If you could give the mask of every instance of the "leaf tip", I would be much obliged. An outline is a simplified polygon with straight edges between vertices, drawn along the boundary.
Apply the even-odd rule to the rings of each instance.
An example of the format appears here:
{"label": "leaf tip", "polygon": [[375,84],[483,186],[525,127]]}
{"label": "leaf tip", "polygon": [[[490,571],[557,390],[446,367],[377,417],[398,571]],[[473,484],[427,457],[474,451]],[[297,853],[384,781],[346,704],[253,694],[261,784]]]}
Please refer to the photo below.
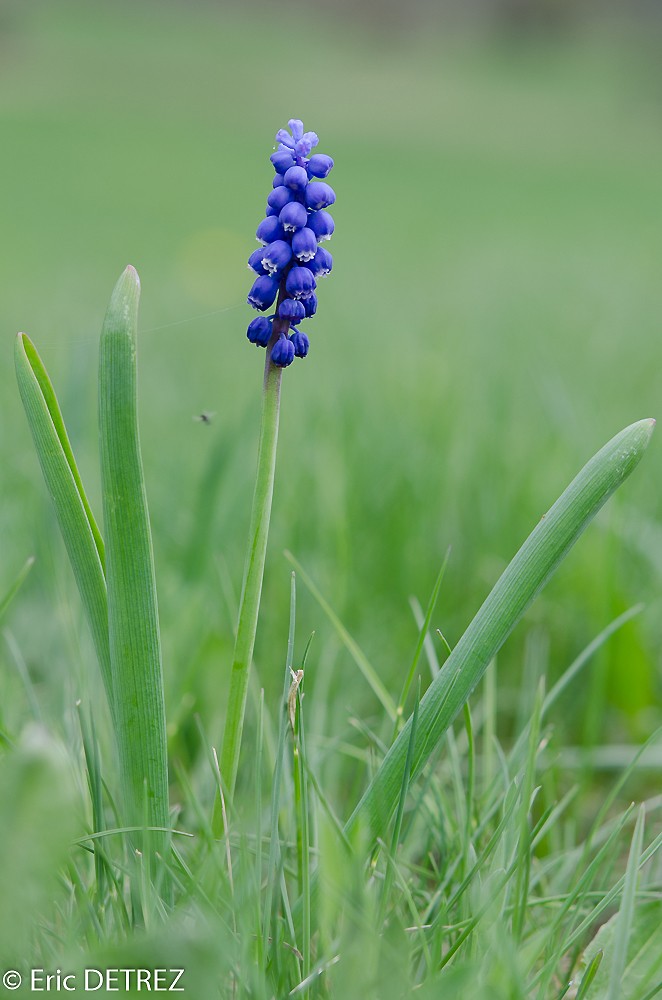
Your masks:
{"label": "leaf tip", "polygon": [[129,264],[124,270],[117,281],[113,290],[107,312],[102,334],[121,332],[134,336],[137,322],[138,307],[140,296],[140,282],[136,269]]}
{"label": "leaf tip", "polygon": [[139,290],[140,287],[140,281],[138,273],[136,269],[133,265],[128,264],[125,269],[122,276],[136,285]]}
{"label": "leaf tip", "polygon": [[637,425],[641,430],[643,441],[643,447],[645,448],[649,443],[656,425],[656,419],[651,417],[652,418],[646,418],[640,421]]}
{"label": "leaf tip", "polygon": [[19,365],[27,355],[27,351],[26,349],[33,346],[31,341],[27,334],[23,332],[18,332],[14,344],[14,356],[16,365]]}

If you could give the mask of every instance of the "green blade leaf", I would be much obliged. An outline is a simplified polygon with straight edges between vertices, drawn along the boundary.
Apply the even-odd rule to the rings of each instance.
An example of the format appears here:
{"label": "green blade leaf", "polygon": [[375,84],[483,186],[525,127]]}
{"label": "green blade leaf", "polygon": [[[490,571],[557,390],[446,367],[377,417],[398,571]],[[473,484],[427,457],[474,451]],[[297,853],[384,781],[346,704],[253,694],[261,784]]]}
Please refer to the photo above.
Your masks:
{"label": "green blade leaf", "polygon": [[104,522],[107,551],[108,615],[111,658],[115,695],[119,752],[127,822],[154,827],[169,826],[166,730],[160,643],[152,545],[138,434],[136,388],[136,337],[140,286],[136,271],[129,266],[120,278],[112,294],[101,335],[99,381],[99,423]]}
{"label": "green blade leaf", "polygon": [[[631,425],[611,440],[591,459],[538,524],[501,576],[421,701],[411,771],[411,781],[415,779],[481,678],[487,667],[525,611],[593,517],[638,464],[649,442],[655,422],[649,419]],[[411,716],[384,759],[379,769],[347,824],[348,832],[359,823],[368,827],[372,837],[382,834],[397,803],[406,761],[412,721]]]}
{"label": "green blade leaf", "polygon": [[113,701],[108,632],[106,584],[104,574],[104,548],[102,539],[86,497],[53,387],[35,347],[26,335],[20,333],[15,342],[15,363],[18,385],[39,460],[88,619],[109,703],[113,711]]}

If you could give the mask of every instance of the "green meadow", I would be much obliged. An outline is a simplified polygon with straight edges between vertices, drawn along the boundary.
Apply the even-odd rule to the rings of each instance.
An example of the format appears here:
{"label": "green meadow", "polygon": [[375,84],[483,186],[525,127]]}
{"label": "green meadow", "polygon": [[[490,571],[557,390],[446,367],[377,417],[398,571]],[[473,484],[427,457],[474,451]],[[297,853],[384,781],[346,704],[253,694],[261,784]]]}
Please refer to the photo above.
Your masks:
{"label": "green meadow", "polygon": [[[30,556],[35,562],[2,616],[0,650],[0,869],[7,890],[0,906],[0,958],[8,969],[131,965],[177,957],[191,998],[300,995],[350,997],[453,996],[645,1000],[662,982],[649,940],[660,919],[660,861],[636,868],[660,832],[659,744],[638,751],[660,724],[660,619],[662,584],[661,446],[656,434],[635,474],[601,512],[501,650],[477,692],[421,778],[404,791],[401,826],[384,832],[380,858],[357,842],[349,860],[339,834],[389,745],[392,727],[361,666],[368,662],[397,702],[440,568],[448,560],[418,672],[424,690],[525,538],[588,459],[628,423],[661,415],[662,203],[659,32],[605,19],[561,33],[521,34],[458,24],[300,6],[7,0],[0,14],[0,119],[3,139],[0,268],[0,602]],[[31,336],[53,381],[92,507],[101,518],[96,385],[101,324],[113,284],[129,262],[140,273],[139,418],[159,599],[173,818],[177,854],[174,907],[151,886],[122,890],[121,834],[96,865],[88,840],[95,787],[112,829],[114,769],[110,726],[94,649],[16,388],[12,349],[18,330]],[[223,837],[214,839],[209,822],[217,789],[210,747],[220,747],[255,470],[264,354],[246,342],[248,258],[271,185],[273,134],[299,116],[334,160],[334,272],[319,285],[319,313],[306,324],[311,354],[283,373],[280,436],[272,521],[236,799]],[[285,740],[279,878],[270,890],[270,816],[295,564],[296,614],[293,666],[300,667],[306,642],[303,765]],[[542,714],[542,700],[572,662],[610,623],[638,605]],[[268,890],[285,945],[276,953],[263,900]],[[77,701],[101,763],[86,762]],[[605,956],[594,980],[585,974],[598,951]]]}

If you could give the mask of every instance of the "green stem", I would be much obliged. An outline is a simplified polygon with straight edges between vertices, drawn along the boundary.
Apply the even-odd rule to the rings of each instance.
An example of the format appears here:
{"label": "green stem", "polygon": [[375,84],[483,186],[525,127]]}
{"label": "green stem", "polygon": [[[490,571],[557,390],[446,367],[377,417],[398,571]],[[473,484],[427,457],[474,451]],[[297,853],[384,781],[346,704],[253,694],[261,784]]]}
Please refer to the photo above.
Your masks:
{"label": "green stem", "polygon": [[[228,706],[220,764],[221,776],[230,801],[234,794],[244,719],[249,669],[252,660],[263,579],[273,492],[278,433],[282,370],[271,363],[271,343],[268,348],[265,365],[261,427],[256,480],[251,519],[248,550],[230,682]],[[218,801],[214,811],[214,829],[217,833],[223,826]],[[275,322],[273,343],[280,331],[275,328],[279,325]]]}

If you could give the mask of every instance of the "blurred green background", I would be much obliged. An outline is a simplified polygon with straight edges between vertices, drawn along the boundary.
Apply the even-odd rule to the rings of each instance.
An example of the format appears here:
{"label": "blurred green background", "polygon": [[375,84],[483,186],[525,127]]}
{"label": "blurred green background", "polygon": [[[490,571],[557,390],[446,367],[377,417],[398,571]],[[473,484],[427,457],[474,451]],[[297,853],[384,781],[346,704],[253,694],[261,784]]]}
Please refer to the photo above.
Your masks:
{"label": "blurred green background", "polygon": [[[310,573],[391,689],[398,691],[417,639],[409,595],[425,603],[446,550],[453,548],[434,624],[454,643],[513,552],[585,460],[622,426],[644,416],[660,416],[662,214],[660,25],[644,7],[628,19],[615,7],[554,4],[436,5],[254,5],[3,0],[0,16],[0,108],[3,141],[0,398],[0,590],[7,588],[30,553],[38,560],[6,623],[11,640],[1,646],[2,729],[17,732],[31,711],[15,667],[17,647],[53,724],[97,683],[90,644],[15,387],[11,340],[19,328],[33,336],[56,386],[88,491],[99,511],[96,429],[97,336],[110,291],[125,263],[137,266],[143,285],[140,382],[143,449],[153,525],[173,753],[198,755],[197,712],[214,743],[219,740],[256,454],[263,355],[246,343],[248,273],[245,265],[271,184],[273,135],[292,116],[301,117],[335,159],[335,272],[320,286],[320,312],[308,325],[312,353],[285,373],[278,475],[256,662],[271,705],[280,689],[286,642],[290,549]],[[639,600],[646,610],[602,651],[554,719],[570,743],[641,740],[659,720],[662,542],[659,439],[640,469],[583,540],[499,657],[499,707],[507,737],[523,678],[545,671],[554,678],[612,617]],[[378,716],[379,707],[315,601],[299,587],[298,648],[316,630],[305,683],[316,737],[346,732],[351,715]],[[193,418],[203,411],[215,412],[210,427]]]}

